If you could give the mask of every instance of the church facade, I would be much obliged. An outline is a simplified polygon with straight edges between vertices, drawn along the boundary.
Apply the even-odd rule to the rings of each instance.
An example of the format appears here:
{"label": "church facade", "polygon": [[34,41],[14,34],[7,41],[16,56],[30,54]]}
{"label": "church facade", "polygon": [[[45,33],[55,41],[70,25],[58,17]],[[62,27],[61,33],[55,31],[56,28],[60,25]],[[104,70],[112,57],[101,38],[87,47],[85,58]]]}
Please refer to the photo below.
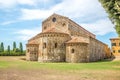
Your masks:
{"label": "church facade", "polygon": [[26,45],[26,59],[31,61],[48,62],[73,62],[77,63],[82,62],[88,62],[101,60],[107,58],[109,58],[111,55],[110,50],[106,44],[96,39],[96,36],[92,33],[88,31],[73,21],[67,17],[56,14],[54,14],[52,15],[42,22],[42,32],[33,37],[34,38],[29,39],[27,44]]}

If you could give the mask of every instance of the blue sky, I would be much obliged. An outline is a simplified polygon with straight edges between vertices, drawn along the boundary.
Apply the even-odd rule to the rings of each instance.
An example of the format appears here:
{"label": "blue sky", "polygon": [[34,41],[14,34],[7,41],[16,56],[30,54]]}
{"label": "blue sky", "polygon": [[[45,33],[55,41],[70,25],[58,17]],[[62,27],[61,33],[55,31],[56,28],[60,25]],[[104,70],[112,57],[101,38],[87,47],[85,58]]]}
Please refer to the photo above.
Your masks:
{"label": "blue sky", "polygon": [[24,46],[24,50],[25,48],[25,44],[26,44],[28,39],[29,39],[38,33],[42,32],[41,31],[41,22],[54,13],[69,17],[71,19],[89,31],[95,34],[97,39],[109,45],[110,47],[110,43],[109,39],[113,37],[117,37],[117,35],[115,31],[114,26],[108,18],[106,13],[99,2],[97,1],[99,0],[0,0],[0,42],[4,42],[5,46],[10,45],[12,46],[13,41],[16,41],[18,45],[20,41],[21,42],[22,42]]}

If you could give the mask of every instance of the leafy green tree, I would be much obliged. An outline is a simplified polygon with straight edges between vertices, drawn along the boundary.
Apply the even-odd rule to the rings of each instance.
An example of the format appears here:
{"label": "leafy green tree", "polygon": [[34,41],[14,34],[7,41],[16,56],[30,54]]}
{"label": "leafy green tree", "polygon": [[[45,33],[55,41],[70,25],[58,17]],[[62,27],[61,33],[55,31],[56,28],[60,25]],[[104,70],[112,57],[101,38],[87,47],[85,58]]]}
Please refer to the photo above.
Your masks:
{"label": "leafy green tree", "polygon": [[117,32],[120,38],[120,0],[99,0],[102,5],[108,14],[110,19],[115,26],[116,32]]}
{"label": "leafy green tree", "polygon": [[20,52],[19,48],[15,48],[14,51],[15,52]]}
{"label": "leafy green tree", "polygon": [[7,49],[8,53],[10,53],[10,48],[9,44]]}
{"label": "leafy green tree", "polygon": [[16,42],[13,42],[13,52],[16,48]]}
{"label": "leafy green tree", "polygon": [[23,46],[21,42],[20,41],[19,46],[20,52],[23,53]]}

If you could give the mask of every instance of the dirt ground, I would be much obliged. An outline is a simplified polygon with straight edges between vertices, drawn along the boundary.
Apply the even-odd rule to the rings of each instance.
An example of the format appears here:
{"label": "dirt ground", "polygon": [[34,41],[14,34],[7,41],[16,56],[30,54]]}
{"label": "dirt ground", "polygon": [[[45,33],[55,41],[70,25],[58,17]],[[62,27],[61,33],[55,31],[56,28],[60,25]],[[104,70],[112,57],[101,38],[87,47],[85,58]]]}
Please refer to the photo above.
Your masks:
{"label": "dirt ground", "polygon": [[[70,72],[64,72],[49,70],[45,71],[47,70],[24,70],[26,71],[22,70],[12,69],[8,69],[6,70],[0,70],[0,80],[120,80],[120,74],[117,73],[119,72],[109,71],[102,72],[100,71],[93,71],[95,72],[90,71],[86,71]],[[113,76],[114,75],[116,76]]]}
{"label": "dirt ground", "polygon": [[0,56],[0,61],[25,61],[25,58],[27,57],[23,56]]}
{"label": "dirt ground", "polygon": [[[12,68],[8,68],[6,69],[0,69],[0,80],[120,80],[120,71],[118,70],[119,71],[106,70],[100,71],[102,70],[93,70],[95,71],[89,70],[83,70],[73,71],[75,70],[71,71],[62,71],[58,70],[42,69],[27,69],[25,70]],[[0,57],[0,60],[4,60],[8,61],[17,60],[25,61],[23,56],[19,57]]]}
{"label": "dirt ground", "polygon": [[[91,72],[93,71],[82,71],[78,72],[80,71],[73,73],[75,72],[64,72],[49,70],[45,71],[47,70],[24,70],[26,71],[22,70],[12,69],[8,69],[6,70],[0,70],[0,80],[120,80],[119,74],[116,73],[118,72],[111,71],[113,72],[109,71],[103,72],[97,71]],[[112,79],[111,76],[112,76],[114,77]],[[115,75],[117,76],[113,76],[113,75]]]}

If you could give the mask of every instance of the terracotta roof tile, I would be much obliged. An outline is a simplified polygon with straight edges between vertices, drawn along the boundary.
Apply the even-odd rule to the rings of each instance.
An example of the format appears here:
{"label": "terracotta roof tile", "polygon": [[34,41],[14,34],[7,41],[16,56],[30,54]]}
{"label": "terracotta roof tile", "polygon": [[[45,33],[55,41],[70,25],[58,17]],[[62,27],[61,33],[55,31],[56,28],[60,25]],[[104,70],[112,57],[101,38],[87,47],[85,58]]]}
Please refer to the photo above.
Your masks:
{"label": "terracotta roof tile", "polygon": [[89,43],[85,38],[81,37],[72,37],[72,39],[65,43]]}
{"label": "terracotta roof tile", "polygon": [[29,41],[35,39],[35,38],[39,38],[40,36],[39,35],[46,33],[60,33],[69,35],[66,33],[61,31],[61,30],[54,28],[50,28],[52,29],[47,30],[44,32],[42,32],[38,34],[30,39],[29,40]]}
{"label": "terracotta roof tile", "polygon": [[63,33],[68,34],[64,32],[61,31],[61,30],[54,28],[50,28],[52,29],[47,30],[44,32],[41,33]]}

